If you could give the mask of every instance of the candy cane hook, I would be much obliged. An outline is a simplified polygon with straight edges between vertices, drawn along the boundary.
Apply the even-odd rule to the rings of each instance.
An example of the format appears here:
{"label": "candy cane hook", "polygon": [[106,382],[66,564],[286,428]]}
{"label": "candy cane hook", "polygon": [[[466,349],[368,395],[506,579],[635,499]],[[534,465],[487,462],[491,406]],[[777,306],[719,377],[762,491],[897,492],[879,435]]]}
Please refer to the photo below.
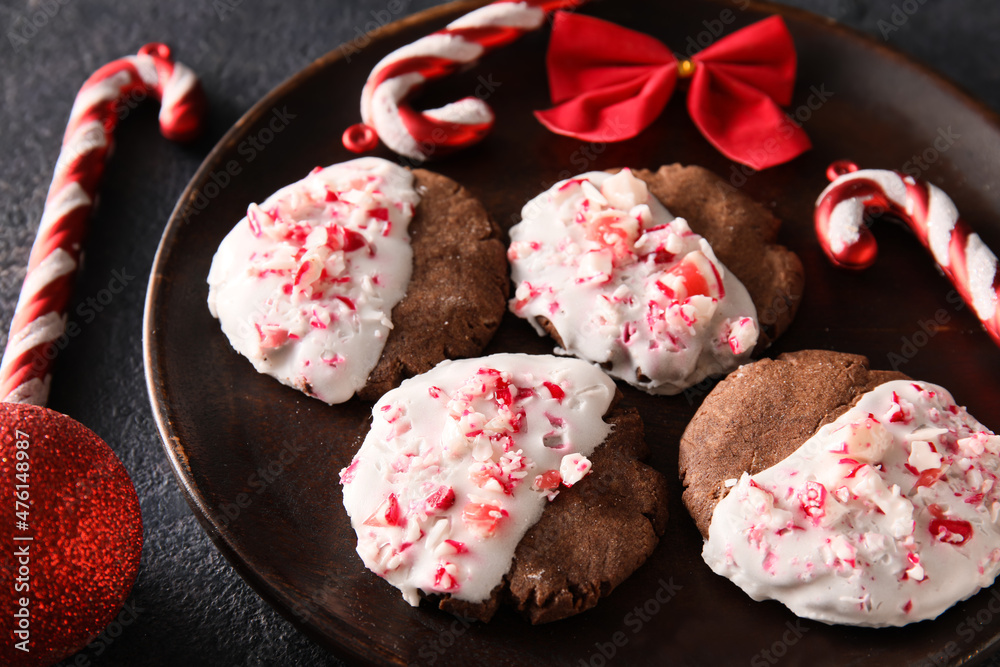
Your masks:
{"label": "candy cane hook", "polygon": [[361,111],[363,122],[347,129],[342,137],[344,146],[354,152],[361,153],[375,148],[379,138],[393,151],[417,161],[423,161],[434,155],[441,155],[477,143],[491,131],[495,115],[484,101],[476,97],[468,97],[436,109],[417,112],[408,101],[426,82],[441,78],[475,62],[488,51],[507,45],[525,33],[539,28],[549,13],[558,9],[578,6],[587,0],[498,0],[458,18],[443,29],[396,50],[381,60],[371,72],[362,92]]}
{"label": "candy cane hook", "polygon": [[978,317],[993,340],[1000,346],[1000,280],[997,257],[960,217],[952,200],[940,188],[900,172],[887,170],[859,170],[853,163],[842,161],[830,165],[826,175],[832,182],[818,197],[815,212],[815,227],[822,249],[833,263],[844,268],[861,270],[873,264],[877,255],[877,244],[865,221],[866,217],[889,214],[907,224],[931,253],[937,264]]}
{"label": "candy cane hook", "polygon": [[162,134],[170,140],[183,141],[193,139],[199,132],[205,108],[205,97],[197,78],[189,68],[172,60],[169,47],[153,42],[141,48],[137,55],[118,59],[100,68],[83,84],[74,102],[36,236],[30,253],[27,271],[15,312],[0,368],[0,401],[44,405],[48,397],[51,364],[57,348],[55,344],[65,331],[65,315],[79,262],[85,228],[113,142],[112,134],[121,116],[122,102],[151,96],[161,102],[159,120]]}

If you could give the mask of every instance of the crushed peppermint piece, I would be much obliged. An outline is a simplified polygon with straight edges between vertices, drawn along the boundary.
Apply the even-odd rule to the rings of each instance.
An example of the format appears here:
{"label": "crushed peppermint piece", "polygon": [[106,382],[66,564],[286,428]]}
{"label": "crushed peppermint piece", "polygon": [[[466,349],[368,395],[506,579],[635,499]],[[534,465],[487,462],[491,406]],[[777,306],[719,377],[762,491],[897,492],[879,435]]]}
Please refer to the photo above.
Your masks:
{"label": "crushed peppermint piece", "polygon": [[908,463],[920,472],[930,469],[937,469],[941,467],[942,455],[936,452],[930,442],[921,440],[913,440],[910,445],[910,453],[908,459]]}
{"label": "crushed peppermint piece", "polygon": [[528,320],[540,335],[546,334],[538,318],[545,318],[556,328],[566,352],[606,366],[610,374],[653,394],[675,394],[711,375],[727,373],[747,361],[757,342],[759,333],[756,309],[745,287],[718,261],[706,239],[692,232],[684,218],[674,218],[648,190],[646,183],[625,169],[614,175],[593,171],[559,183],[524,205],[521,222],[510,230],[511,243],[508,253],[516,290],[509,306],[513,313]]}
{"label": "crushed peppermint piece", "polygon": [[379,358],[392,323],[388,316],[406,292],[412,268],[412,252],[406,231],[419,198],[414,189],[412,173],[388,161],[375,158],[363,158],[311,171],[305,178],[281,189],[259,204],[250,204],[246,215],[220,244],[209,274],[209,311],[218,319],[232,346],[251,361],[256,369],[327,403],[344,402],[363,386]]}
{"label": "crushed peppermint piece", "polygon": [[580,454],[575,453],[564,456],[560,464],[560,474],[562,479],[562,483],[567,487],[571,487],[585,477],[590,472],[592,464],[586,457]]}
{"label": "crushed peppermint piece", "polygon": [[[580,483],[592,467],[588,456],[608,436],[611,427],[602,420],[616,391],[614,382],[595,366],[576,359],[503,353],[486,358],[444,362],[428,373],[406,380],[374,405],[372,428],[356,456],[341,474],[345,505],[359,539],[357,550],[367,567],[401,590],[405,599],[416,606],[420,593],[449,593],[456,598],[476,602],[486,599],[509,569],[517,543],[563,486]],[[559,425],[561,446],[552,449],[545,442],[555,424]]]}
{"label": "crushed peppermint piece", "polygon": [[931,384],[895,380],[866,393],[851,409],[824,427],[781,462],[753,476],[744,474],[715,508],[702,556],[715,572],[731,579],[755,599],[776,598],[800,616],[825,622],[869,626],[896,626],[935,617],[953,604],[990,585],[1000,570],[1000,526],[996,525],[1000,506],[1000,439],[959,407],[945,389]]}

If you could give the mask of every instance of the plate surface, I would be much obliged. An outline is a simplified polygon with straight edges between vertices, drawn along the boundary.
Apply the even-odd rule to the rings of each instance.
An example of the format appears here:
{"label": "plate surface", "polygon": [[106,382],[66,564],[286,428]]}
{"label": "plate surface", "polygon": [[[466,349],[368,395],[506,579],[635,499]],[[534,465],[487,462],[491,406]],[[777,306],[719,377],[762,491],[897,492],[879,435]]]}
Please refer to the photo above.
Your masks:
{"label": "plate surface", "polygon": [[[603,665],[613,657],[622,664],[775,664],[780,658],[803,664],[941,664],[981,659],[1000,636],[1000,590],[983,592],[932,621],[901,629],[874,630],[827,626],[798,619],[776,602],[753,602],[731,583],[713,574],[700,559],[701,539],[681,503],[676,464],[679,437],[707,389],[675,397],[651,397],[625,387],[626,402],[642,411],[653,455],[650,463],[667,475],[671,490],[668,530],[653,558],[595,609],[570,620],[533,628],[504,610],[489,625],[466,625],[445,613],[409,607],[395,590],[363,568],[341,499],[338,474],[359,446],[370,406],[356,400],[332,408],[259,375],[233,350],[206,308],[206,275],[217,245],[250,204],[321,166],[352,158],[340,145],[340,132],[358,120],[358,96],[370,68],[386,53],[440,27],[477,4],[461,3],[437,8],[389,26],[349,61],[337,50],[308,67],[258,103],[215,147],[183,195],[162,239],[150,282],[144,333],[148,385],[166,452],[190,503],[214,542],[258,592],[308,633],[346,659],[389,664]],[[983,424],[1000,429],[1000,354],[966,308],[956,307],[953,292],[911,233],[883,221],[874,226],[883,251],[873,269],[855,275],[836,270],[825,261],[812,234],[811,211],[830,161],[848,156],[864,167],[914,169],[952,195],[963,215],[993,248],[1000,248],[1000,127],[997,117],[937,76],[847,29],[786,7],[755,4],[743,9],[708,0],[663,4],[653,2],[594,2],[581,10],[651,34],[681,53],[772,13],[784,14],[799,51],[799,76],[791,113],[804,125],[816,148],[792,163],[755,174],[732,164],[711,148],[688,120],[680,90],[650,130],[621,144],[585,144],[546,132],[529,113],[548,106],[543,64],[547,36],[543,30],[488,56],[478,67],[429,87],[419,102],[431,107],[472,93],[487,96],[499,119],[494,133],[479,146],[428,165],[457,180],[479,197],[505,229],[517,221],[522,204],[560,178],[583,171],[621,166],[654,168],[672,162],[704,165],[768,206],[785,222],[780,240],[798,253],[806,266],[806,294],[795,323],[768,353],[822,347],[867,355],[878,368],[896,367],[912,376],[945,385]],[[527,324],[508,315],[487,351],[551,352],[551,342],[537,337]]]}

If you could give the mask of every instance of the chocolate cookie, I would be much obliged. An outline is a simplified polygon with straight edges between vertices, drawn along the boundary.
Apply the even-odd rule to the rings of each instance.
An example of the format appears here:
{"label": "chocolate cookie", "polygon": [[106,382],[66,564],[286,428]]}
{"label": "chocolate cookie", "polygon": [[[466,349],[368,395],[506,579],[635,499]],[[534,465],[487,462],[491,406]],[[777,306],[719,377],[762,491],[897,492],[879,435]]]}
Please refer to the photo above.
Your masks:
{"label": "chocolate cookie", "polygon": [[686,218],[692,230],[708,239],[719,260],[738,277],[748,291],[757,310],[760,330],[756,351],[764,349],[788,328],[801,301],[804,284],[804,271],[799,257],[785,247],[775,243],[781,223],[770,211],[708,170],[701,167],[672,164],[653,172],[648,170],[634,170],[634,174],[646,182],[650,190],[674,216]]}
{"label": "chocolate cookie", "polygon": [[848,410],[863,394],[888,381],[909,379],[904,374],[891,371],[872,371],[865,356],[818,350],[781,354],[776,360],[764,359],[742,367],[720,382],[707,397],[683,433],[680,445],[679,463],[684,502],[703,536],[708,538],[708,530],[716,504],[729,492],[724,481],[739,478],[743,472],[755,474],[778,463],[797,449],[820,428]]}
{"label": "chocolate cookie", "polygon": [[641,419],[635,408],[614,407],[604,419],[615,427],[612,433],[592,455],[593,471],[583,482],[563,491],[546,508],[541,518],[525,535],[517,547],[510,572],[485,603],[472,604],[445,596],[440,599],[438,607],[456,614],[488,621],[502,602],[510,604],[534,624],[544,623],[572,616],[595,606],[600,598],[609,594],[650,556],[665,528],[667,517],[666,481],[663,475],[640,461],[649,455]]}
{"label": "chocolate cookie", "polygon": [[[562,181],[531,199],[522,209],[522,220],[509,231],[511,272],[516,288],[509,309],[529,322],[540,335],[552,334],[565,352],[600,365],[612,376],[651,394],[676,394],[707,379],[721,377],[750,360],[753,352],[767,346],[779,329],[773,326],[775,315],[761,306],[780,293],[788,293],[788,303],[782,302],[780,330],[784,330],[801,292],[801,264],[791,252],[771,244],[779,222],[759,207],[718,187],[723,183],[704,170],[666,167],[657,172],[622,170],[587,173]],[[710,245],[721,241],[732,256],[738,249],[754,260],[740,263],[747,277],[757,282],[757,301],[742,283],[740,272],[727,267]],[[676,203],[694,215],[695,226],[663,205]],[[736,227],[747,227],[735,242],[729,238]],[[674,202],[663,201],[664,195],[675,195]]]}
{"label": "chocolate cookie", "polygon": [[556,620],[591,608],[648,559],[666,525],[667,500],[664,476],[638,461],[648,454],[638,411],[615,406],[621,395],[612,379],[593,365],[577,359],[547,355],[499,354],[486,357],[444,362],[427,372],[408,379],[381,397],[372,409],[372,426],[351,463],[341,473],[345,506],[358,539],[357,552],[367,568],[397,588],[412,606],[427,600],[450,612],[488,622],[502,602],[514,606],[534,624]]}
{"label": "chocolate cookie", "polygon": [[444,359],[479,354],[500,324],[509,287],[505,254],[499,230],[480,203],[458,184],[443,176],[422,170],[410,171],[386,160],[368,157],[315,169],[302,179],[249,206],[246,214],[222,241],[210,268],[208,305],[234,349],[247,358],[259,372],[330,404],[345,402],[356,394],[373,401],[405,378],[427,370]]}
{"label": "chocolate cookie", "polygon": [[803,273],[799,259],[784,247],[773,244],[780,222],[770,213],[702,168],[674,165],[658,170],[590,172],[560,182],[524,204],[521,221],[510,229],[509,257],[515,290],[509,309],[530,323],[540,335],[551,334],[565,353],[599,364],[611,375],[651,394],[676,394],[705,380],[721,377],[748,361],[788,327],[802,295]]}
{"label": "chocolate cookie", "polygon": [[421,200],[409,225],[413,258],[413,271],[405,296],[392,311],[393,328],[387,339],[380,359],[369,375],[365,386],[357,392],[361,399],[373,401],[406,378],[426,371],[444,359],[474,356],[480,353],[498,328],[506,306],[509,289],[505,249],[500,239],[500,230],[479,201],[455,181],[439,174],[417,168],[413,173]]}

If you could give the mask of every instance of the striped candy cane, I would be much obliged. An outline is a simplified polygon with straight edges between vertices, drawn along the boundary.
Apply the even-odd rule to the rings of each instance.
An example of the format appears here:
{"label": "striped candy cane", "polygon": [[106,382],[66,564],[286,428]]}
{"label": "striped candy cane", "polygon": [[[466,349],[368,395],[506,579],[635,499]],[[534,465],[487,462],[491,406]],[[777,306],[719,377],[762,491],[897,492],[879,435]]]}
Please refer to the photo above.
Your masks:
{"label": "striped candy cane", "polygon": [[865,269],[876,260],[878,244],[865,223],[866,215],[890,214],[907,224],[931,253],[938,265],[978,317],[993,340],[1000,346],[1000,277],[997,272],[998,258],[960,217],[952,200],[938,187],[896,171],[882,170],[860,170],[851,162],[838,162],[829,167],[827,174],[832,182],[818,197],[815,212],[815,227],[822,248],[834,264],[849,269]]}
{"label": "striped candy cane", "polygon": [[57,349],[55,343],[64,333],[66,322],[65,315],[79,261],[86,225],[108,157],[113,148],[112,133],[121,116],[122,102],[151,96],[162,102],[159,117],[162,134],[169,139],[182,141],[194,138],[199,131],[205,107],[204,94],[195,74],[187,67],[172,60],[167,45],[153,43],[142,47],[138,53],[112,62],[99,69],[83,85],[74,102],[35,240],[30,253],[27,271],[15,312],[0,367],[0,394],[4,402],[44,405],[48,397],[51,363]]}
{"label": "striped candy cane", "polygon": [[467,97],[439,108],[425,111],[414,110],[408,103],[409,98],[426,82],[446,76],[463,67],[474,63],[488,51],[507,45],[525,33],[539,28],[549,13],[558,9],[578,6],[587,0],[497,0],[457,19],[441,30],[394,51],[379,62],[370,74],[362,92],[361,111],[363,122],[347,129],[343,136],[344,147],[359,154],[375,148],[379,138],[393,151],[417,161],[427,160],[431,155],[441,155],[476,143],[488,134],[494,123],[494,113],[484,101],[475,97]]}

